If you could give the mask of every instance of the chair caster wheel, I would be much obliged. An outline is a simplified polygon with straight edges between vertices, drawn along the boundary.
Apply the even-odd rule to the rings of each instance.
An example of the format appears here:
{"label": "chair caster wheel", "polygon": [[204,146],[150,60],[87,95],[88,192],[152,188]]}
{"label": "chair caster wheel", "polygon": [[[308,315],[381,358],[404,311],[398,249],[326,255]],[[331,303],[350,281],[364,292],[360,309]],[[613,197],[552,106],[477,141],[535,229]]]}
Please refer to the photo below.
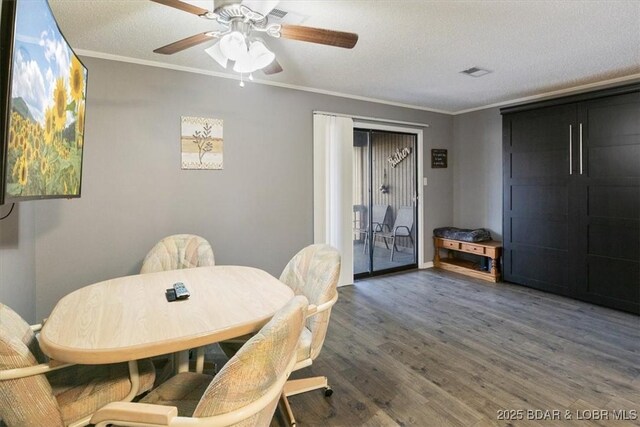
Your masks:
{"label": "chair caster wheel", "polygon": [[333,391],[331,387],[327,386],[324,391],[325,398],[326,397],[330,397],[333,393]]}

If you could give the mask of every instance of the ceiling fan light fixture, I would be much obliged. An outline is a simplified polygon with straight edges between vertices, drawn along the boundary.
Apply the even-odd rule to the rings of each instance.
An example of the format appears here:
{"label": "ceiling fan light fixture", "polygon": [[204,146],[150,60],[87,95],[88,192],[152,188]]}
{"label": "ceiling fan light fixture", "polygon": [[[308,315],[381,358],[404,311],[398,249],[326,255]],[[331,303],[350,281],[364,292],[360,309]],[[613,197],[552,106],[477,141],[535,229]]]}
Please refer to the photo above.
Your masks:
{"label": "ceiling fan light fixture", "polygon": [[275,58],[275,54],[267,48],[263,42],[258,40],[251,43],[249,50],[249,56],[253,57],[253,62],[256,70],[262,69],[272,63]]}
{"label": "ceiling fan light fixture", "polygon": [[235,62],[233,69],[234,71],[242,74],[245,73],[250,73],[256,70],[254,64],[253,58],[247,53],[247,54],[240,56]]}
{"label": "ceiling fan light fixture", "polygon": [[276,38],[280,38],[281,36],[281,32],[282,26],[279,24],[273,24],[266,28],[265,32],[270,36]]}
{"label": "ceiling fan light fixture", "polygon": [[204,19],[213,20],[217,20],[219,16],[219,15],[211,11],[206,11],[206,12],[199,15],[198,16]]}
{"label": "ceiling fan light fixture", "polygon": [[[317,28],[300,25],[305,17],[282,10],[273,10],[280,0],[225,0],[212,11],[192,4],[194,1],[182,0],[150,0],[207,19],[214,20],[222,27],[218,30],[203,32],[174,42],[153,51],[159,54],[170,55],[215,39],[220,40],[205,50],[219,65],[226,69],[229,65],[229,61],[233,62],[233,69],[241,74],[241,81],[244,85],[242,73],[250,74],[261,69],[267,76],[284,71],[273,54],[260,39],[254,39],[253,34],[265,34],[271,37],[288,39],[349,49],[353,48],[358,40],[358,35],[354,33]],[[304,18],[292,21],[290,17],[295,15]],[[278,23],[270,22],[270,19],[278,19]],[[282,19],[286,17],[287,23]]]}
{"label": "ceiling fan light fixture", "polygon": [[267,66],[275,59],[275,54],[266,47],[263,42],[257,40],[250,43],[249,50],[244,54],[238,57],[234,65],[233,70],[239,73],[251,73]]}
{"label": "ceiling fan light fixture", "polygon": [[243,34],[237,31],[234,31],[230,33],[223,36],[219,43],[221,52],[225,55],[228,60],[236,61],[247,53],[247,44],[245,38]]}
{"label": "ceiling fan light fixture", "polygon": [[206,49],[205,48],[205,52],[215,60],[221,67],[226,68],[228,63],[228,59],[222,52],[220,47],[220,43],[215,43],[214,45]]}

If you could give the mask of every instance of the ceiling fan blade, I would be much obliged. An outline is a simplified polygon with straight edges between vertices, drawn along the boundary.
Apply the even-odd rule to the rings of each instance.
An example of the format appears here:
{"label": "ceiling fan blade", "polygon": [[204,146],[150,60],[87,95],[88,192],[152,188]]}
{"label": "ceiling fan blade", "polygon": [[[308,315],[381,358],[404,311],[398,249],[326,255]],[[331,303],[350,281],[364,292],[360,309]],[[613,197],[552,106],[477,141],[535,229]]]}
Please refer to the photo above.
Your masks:
{"label": "ceiling fan blade", "polygon": [[249,8],[251,11],[259,13],[264,16],[267,16],[278,4],[281,0],[243,0],[241,4]]}
{"label": "ceiling fan blade", "polygon": [[354,33],[345,32],[309,27],[304,26],[283,24],[280,33],[282,38],[284,38],[321,44],[333,46],[350,49],[354,47],[358,40],[358,35]]}
{"label": "ceiling fan blade", "polygon": [[190,13],[194,14],[199,16],[207,14],[209,11],[194,5],[183,2],[179,0],[151,0],[151,1],[171,7]]}
{"label": "ceiling fan blade", "polygon": [[210,32],[205,32],[203,33],[194,35],[159,48],[154,50],[154,53],[158,53],[163,54],[170,55],[194,46],[208,41],[216,37]]}
{"label": "ceiling fan blade", "polygon": [[275,58],[269,65],[262,69],[262,70],[265,75],[269,75],[276,74],[283,71],[283,70],[281,66]]}

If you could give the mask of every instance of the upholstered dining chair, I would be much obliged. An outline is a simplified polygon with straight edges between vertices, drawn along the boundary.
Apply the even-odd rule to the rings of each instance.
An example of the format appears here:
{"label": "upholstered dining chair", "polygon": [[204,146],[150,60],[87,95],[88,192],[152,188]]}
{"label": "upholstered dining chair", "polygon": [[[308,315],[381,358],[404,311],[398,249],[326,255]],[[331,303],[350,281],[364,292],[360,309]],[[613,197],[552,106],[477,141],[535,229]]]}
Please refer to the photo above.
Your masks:
{"label": "upholstered dining chair", "polygon": [[[141,274],[163,271],[215,265],[214,254],[210,243],[202,237],[190,234],[177,234],[163,238],[151,249],[144,259],[141,269]],[[174,360],[168,357],[160,357],[153,359],[159,368],[158,382],[163,382],[174,370]],[[196,350],[196,371],[202,374],[204,367],[204,360],[205,350],[202,346]],[[182,369],[188,369],[188,352],[183,352],[175,355],[178,359],[178,366],[187,367]]]}
{"label": "upholstered dining chair", "polygon": [[55,427],[88,425],[93,413],[106,404],[116,401],[131,400],[137,395],[150,390],[154,382],[155,373],[151,361],[147,359],[138,362],[138,375],[130,378],[128,363],[105,365],[74,365],[58,363],[47,359],[40,349],[35,333],[40,325],[31,327],[16,313],[6,305],[0,304],[0,419],[9,427],[16,426],[40,426]]}
{"label": "upholstered dining chair", "polygon": [[[320,244],[315,244],[304,248],[293,257],[283,271],[280,277],[281,281],[291,287],[296,295],[304,295],[309,301],[309,307],[305,327],[302,332],[300,343],[297,354],[297,360],[294,371],[311,365],[313,361],[318,357],[326,337],[331,310],[338,297],[337,284],[341,266],[341,260],[339,252],[331,246]],[[291,425],[295,425],[295,418],[292,412],[287,397],[317,389],[324,389],[325,395],[329,397],[332,393],[326,376],[318,376],[309,378],[290,380],[285,385],[283,396],[283,404],[287,412]]]}
{"label": "upholstered dining chair", "polygon": [[141,274],[155,272],[204,266],[211,266],[215,265],[213,250],[211,246],[207,240],[199,236],[188,234],[177,234],[166,237],[161,240],[149,251],[144,260],[140,272]]}
{"label": "upholstered dining chair", "polygon": [[261,426],[269,426],[285,383],[296,361],[296,350],[304,324],[307,299],[298,295],[274,315],[272,319],[233,356],[215,377],[209,375],[190,372],[179,373],[150,393],[137,403],[112,403],[97,411],[91,421],[98,427],[114,424],[121,426]]}
{"label": "upholstered dining chair", "polygon": [[[341,266],[341,258],[339,252],[333,247],[322,244],[314,244],[304,248],[291,259],[282,272],[280,280],[291,288],[295,294],[305,296],[309,302],[305,327],[302,332],[296,356],[297,360],[293,370],[295,371],[310,366],[319,355],[326,336],[331,309],[338,299],[337,285]],[[285,386],[282,398],[282,402],[289,418],[290,425],[294,426],[296,422],[288,401],[288,397],[305,392],[323,388],[326,396],[330,396],[333,392],[329,385],[326,375],[302,379],[288,380]],[[250,336],[246,336],[220,343],[222,349],[230,358]]]}

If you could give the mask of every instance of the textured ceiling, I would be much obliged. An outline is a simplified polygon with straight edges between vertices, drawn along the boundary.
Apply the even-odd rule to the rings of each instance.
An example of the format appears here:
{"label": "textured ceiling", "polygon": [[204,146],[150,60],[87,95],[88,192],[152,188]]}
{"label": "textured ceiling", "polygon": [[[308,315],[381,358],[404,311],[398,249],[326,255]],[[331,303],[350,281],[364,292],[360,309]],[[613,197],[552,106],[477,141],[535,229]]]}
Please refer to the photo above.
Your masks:
{"label": "textured ceiling", "polygon": [[[270,76],[257,76],[261,80],[449,112],[456,112],[609,80],[640,79],[640,1],[413,1],[357,0],[313,1],[280,1],[279,8],[303,17],[303,25],[355,32],[361,37],[353,51],[290,40],[267,38],[266,43],[275,53],[285,72]],[[153,49],[194,34],[217,28],[216,23],[146,0],[49,0],[65,37],[83,54],[105,54],[175,65],[210,72],[226,73],[203,51],[211,42],[170,56],[154,54]],[[458,73],[474,65],[494,71],[484,77],[474,78]],[[212,1],[190,2],[210,9]]]}

